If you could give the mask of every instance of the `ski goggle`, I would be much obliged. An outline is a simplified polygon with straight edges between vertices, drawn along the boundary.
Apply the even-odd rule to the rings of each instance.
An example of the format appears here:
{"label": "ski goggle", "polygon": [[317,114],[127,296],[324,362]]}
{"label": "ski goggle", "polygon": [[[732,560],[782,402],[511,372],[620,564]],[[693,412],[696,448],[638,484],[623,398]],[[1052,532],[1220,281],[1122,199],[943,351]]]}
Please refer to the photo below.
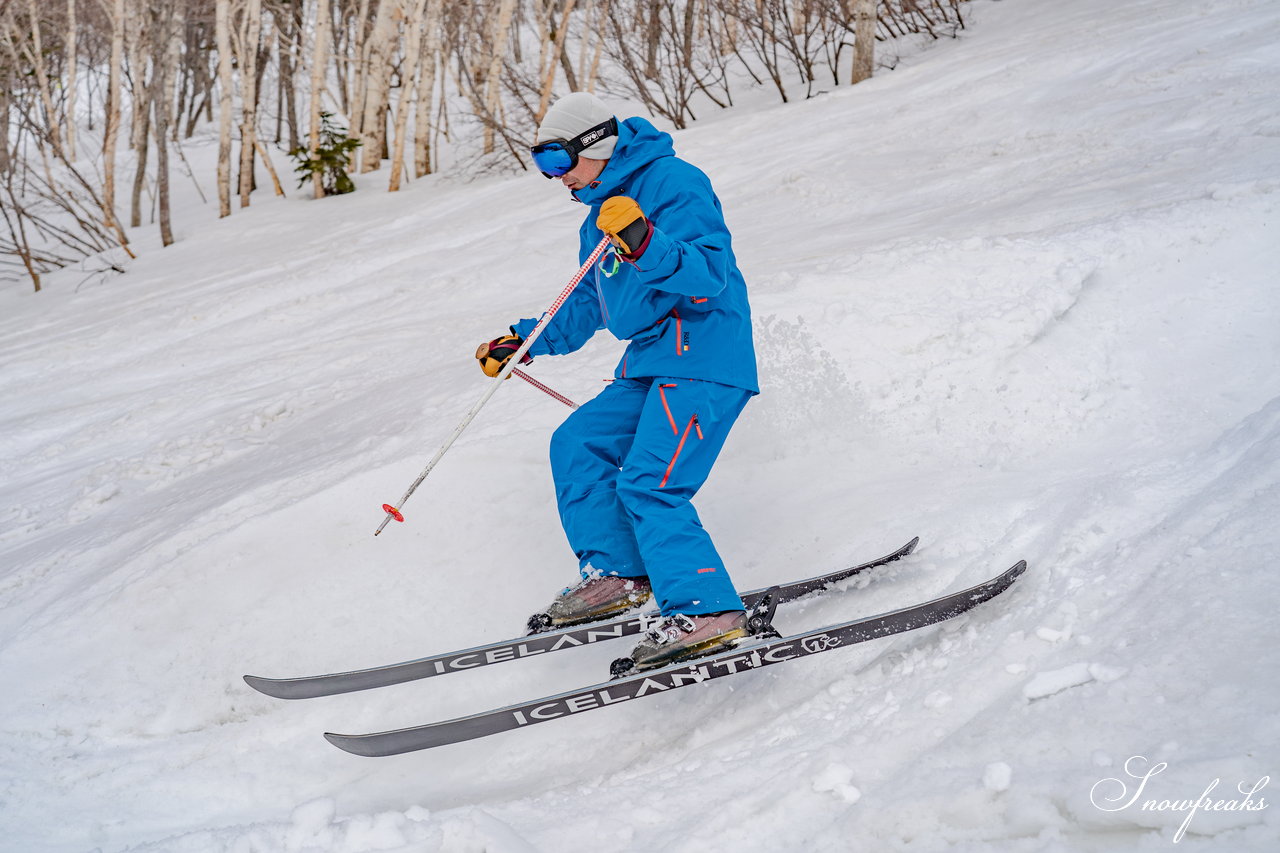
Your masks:
{"label": "ski goggle", "polygon": [[578,164],[580,152],[600,140],[618,134],[616,116],[611,118],[587,130],[573,139],[554,139],[537,144],[530,149],[534,163],[544,176],[548,178],[560,177],[570,171]]}

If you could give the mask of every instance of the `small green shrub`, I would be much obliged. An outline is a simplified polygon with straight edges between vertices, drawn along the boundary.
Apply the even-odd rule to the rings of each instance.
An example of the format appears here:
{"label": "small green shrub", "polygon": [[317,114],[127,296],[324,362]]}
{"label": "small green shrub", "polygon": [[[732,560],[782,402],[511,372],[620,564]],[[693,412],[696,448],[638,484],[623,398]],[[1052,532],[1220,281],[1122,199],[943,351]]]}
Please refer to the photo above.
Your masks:
{"label": "small green shrub", "polygon": [[347,129],[334,123],[330,112],[321,112],[320,140],[314,158],[308,147],[298,147],[288,153],[298,164],[294,170],[299,176],[298,187],[303,187],[311,183],[314,175],[320,173],[324,195],[344,194],[355,191],[355,186],[347,172],[351,162],[351,153],[362,144],[359,140],[349,137]]}

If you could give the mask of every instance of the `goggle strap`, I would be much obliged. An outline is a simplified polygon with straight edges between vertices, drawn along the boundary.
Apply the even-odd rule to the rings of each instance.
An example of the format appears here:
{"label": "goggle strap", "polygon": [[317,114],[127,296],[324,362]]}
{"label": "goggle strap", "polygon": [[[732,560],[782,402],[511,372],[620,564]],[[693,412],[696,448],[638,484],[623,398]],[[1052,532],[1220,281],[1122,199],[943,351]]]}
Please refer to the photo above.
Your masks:
{"label": "goggle strap", "polygon": [[614,115],[607,120],[588,129],[573,140],[574,145],[579,153],[596,142],[607,137],[617,135],[617,121]]}
{"label": "goggle strap", "polygon": [[572,139],[552,139],[532,146],[531,151],[535,155],[551,150],[551,146],[558,146],[570,154],[572,165],[576,165],[577,155],[591,145],[600,140],[618,134],[616,117],[611,116],[608,120],[592,127]]}

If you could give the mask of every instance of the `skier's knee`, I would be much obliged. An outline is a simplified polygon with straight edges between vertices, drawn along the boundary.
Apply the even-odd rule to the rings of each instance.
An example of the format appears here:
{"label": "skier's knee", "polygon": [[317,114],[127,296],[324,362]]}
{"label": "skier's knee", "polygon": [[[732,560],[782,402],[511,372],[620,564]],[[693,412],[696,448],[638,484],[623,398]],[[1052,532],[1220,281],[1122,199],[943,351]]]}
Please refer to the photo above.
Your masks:
{"label": "skier's knee", "polygon": [[655,504],[670,505],[678,499],[676,495],[664,492],[659,480],[646,472],[638,472],[624,468],[619,475],[616,488],[619,500],[633,515],[643,513],[645,509],[651,507]]}
{"label": "skier's knee", "polygon": [[565,421],[553,432],[550,443],[550,459],[553,470],[570,468],[575,460],[584,453],[583,438],[573,427],[570,421]]}

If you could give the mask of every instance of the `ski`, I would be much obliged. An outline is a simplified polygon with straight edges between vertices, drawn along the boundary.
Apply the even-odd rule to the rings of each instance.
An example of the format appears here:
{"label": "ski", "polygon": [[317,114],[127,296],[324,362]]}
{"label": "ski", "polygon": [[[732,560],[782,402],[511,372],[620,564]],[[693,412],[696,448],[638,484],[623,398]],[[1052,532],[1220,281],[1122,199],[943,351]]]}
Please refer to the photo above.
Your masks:
{"label": "ski", "polygon": [[461,718],[387,732],[353,735],[326,733],[325,738],[340,749],[358,755],[372,757],[395,755],[493,735],[714,679],[928,626],[957,616],[1005,591],[1026,569],[1026,562],[1021,560],[1003,573],[977,586],[916,605],[799,634],[764,641],[688,662]]}
{"label": "ski", "polygon": [[[292,678],[270,678],[251,675],[244,675],[245,683],[262,693],[281,699],[298,699],[319,697],[376,688],[485,666],[640,633],[658,616],[655,611],[554,630],[399,663],[345,672]],[[899,549],[878,559],[860,565],[778,586],[774,604],[790,602],[870,569],[895,561],[913,552],[920,539],[916,537]],[[746,607],[751,610],[772,587],[750,591],[742,595]]]}

